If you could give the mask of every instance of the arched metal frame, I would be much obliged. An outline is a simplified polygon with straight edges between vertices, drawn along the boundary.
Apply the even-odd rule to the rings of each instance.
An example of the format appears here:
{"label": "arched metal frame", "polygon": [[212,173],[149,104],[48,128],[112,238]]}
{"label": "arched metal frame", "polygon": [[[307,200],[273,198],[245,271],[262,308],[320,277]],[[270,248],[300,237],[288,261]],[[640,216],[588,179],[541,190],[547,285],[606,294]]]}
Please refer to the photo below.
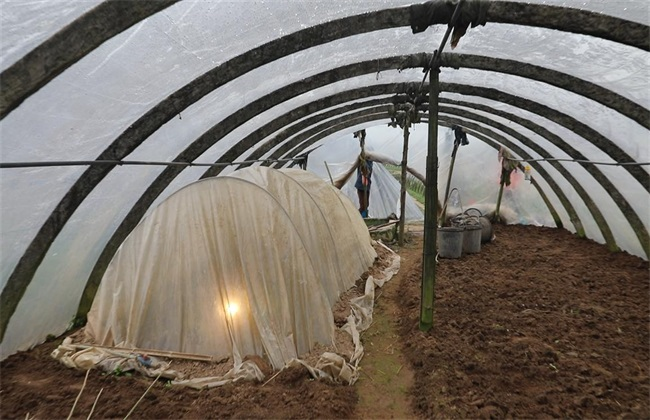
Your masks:
{"label": "arched metal frame", "polygon": [[[385,120],[390,118],[390,114],[379,112],[349,118],[341,122],[330,122],[324,130],[320,130],[317,134],[306,138],[293,150],[288,154],[300,154],[304,149],[329,136],[343,130],[349,129],[358,125],[379,120]],[[498,144],[504,145],[520,156],[524,159],[530,159],[529,155],[519,147],[494,131],[474,123],[463,120],[441,116],[439,117],[440,125],[451,127],[453,125],[462,125],[469,128],[473,131],[477,131],[482,133],[489,138],[497,139],[486,142],[498,150]],[[542,178],[545,179],[551,188],[551,192],[555,194],[569,216],[574,226],[580,226],[580,221],[571,203],[562,190],[548,174],[545,169],[536,162],[530,162],[531,165]],[[559,220],[557,213],[546,197],[546,194],[540,189],[538,184],[535,185],[543,199],[546,203],[557,225]],[[423,118],[423,121],[428,121],[428,118]]]}
{"label": "arched metal frame", "polygon": [[[558,228],[563,228],[563,224],[557,212],[544,191],[539,185],[535,179],[536,178],[531,178],[531,183],[537,190],[552,216],[553,220]],[[466,131],[489,146],[498,151],[501,145],[496,141],[488,137],[473,130],[466,129]],[[323,134],[318,134],[314,140],[316,141],[306,146],[308,147],[318,142],[331,133],[329,130],[327,135]],[[450,123],[443,119],[439,121],[439,125],[451,128],[456,123]],[[481,126],[482,131],[491,135],[495,132]],[[429,119],[427,117],[423,117],[420,123],[428,123]],[[349,126],[346,122],[344,129],[353,127],[357,124],[355,122]],[[385,119],[387,116],[379,114],[379,119]],[[561,204],[564,203],[560,197]],[[293,164],[288,165],[292,166]]]}
{"label": "arched metal frame", "polygon": [[[285,144],[292,150],[286,151],[279,149],[270,156],[296,156],[301,153],[316,140],[341,130],[343,125],[347,126],[350,119],[359,120],[366,116],[371,116],[381,115],[381,109],[378,107],[373,109],[360,111],[354,114],[347,114],[333,121],[327,121],[293,138]],[[558,162],[548,162],[557,170],[564,175],[566,180],[574,188],[585,204],[594,218],[609,247],[613,250],[617,249],[615,241],[610,229],[599,210],[587,193],[567,170]],[[440,106],[440,112],[458,116],[490,126],[515,138],[523,144],[541,154],[547,154],[536,143],[511,128],[497,122],[471,112],[453,108]],[[560,199],[562,201],[579,236],[584,237],[584,230],[577,214],[563,192]],[[512,150],[525,159],[532,159],[530,155],[510,141],[501,136],[500,143]],[[547,182],[560,192],[559,188],[545,170],[536,165],[534,167],[543,171],[538,172]],[[465,126],[469,123],[457,122],[458,125]]]}
{"label": "arched metal frame", "polygon": [[[297,51],[356,34],[409,25],[409,8],[394,8],[345,18],[317,25],[277,39],[234,58],[206,73],[171,95],[140,118],[125,131],[99,156],[96,160],[120,160],[137,148],[147,137],[180,112],[213,90],[251,70]],[[646,50],[650,49],[647,34],[647,26],[595,13],[558,7],[501,1],[491,2],[487,15],[487,22],[543,27],[599,37]],[[58,204],[30,244],[15,268],[0,296],[0,336],[4,336],[10,318],[51,244],[80,204],[110,171],[113,167],[91,166],[79,179]],[[50,60],[58,64],[50,74],[14,83],[25,87],[22,92],[13,93],[11,103],[1,103],[0,117],[4,117],[28,96],[79,59],[91,49],[67,52],[63,46],[68,42],[60,36],[67,31],[76,34],[83,33],[88,45],[93,47],[156,11],[155,7],[139,14],[133,13],[133,20],[122,20],[122,24],[107,27],[102,31],[79,32],[95,21],[104,21],[107,12],[98,7],[73,23],[42,45],[49,43],[47,49],[54,52]],[[28,55],[0,75],[4,86],[12,72],[28,75],[35,58]],[[173,1],[157,3],[159,10],[169,6]],[[616,105],[631,116],[624,103]]]}
{"label": "arched metal frame", "polygon": [[[364,122],[374,121],[378,116],[383,117],[389,114],[376,110],[366,110],[354,114],[350,114],[333,121],[327,121],[319,126],[314,128],[291,139],[292,149],[284,154],[279,150],[276,155],[292,155],[296,156],[303,152],[306,148],[323,138],[342,130],[346,129]],[[579,217],[568,199],[561,189],[542,167],[537,164],[534,167],[543,179],[545,179],[557,194],[568,214],[575,228],[579,235],[584,236],[584,232]],[[497,134],[493,131],[490,131],[490,136],[494,138],[498,138],[498,142],[512,150],[524,159],[531,159],[531,157],[522,149],[504,137]],[[517,133],[515,137],[524,144],[530,147],[534,142],[524,136]],[[463,111],[456,113],[463,117],[472,120],[476,117],[482,119],[484,118],[471,113]],[[502,128],[509,128],[495,122],[487,120],[487,121],[480,121],[486,125],[490,125],[502,131]],[[456,119],[453,123],[467,127],[469,123]],[[438,118],[443,119],[442,115]],[[446,117],[447,122],[450,119]]]}

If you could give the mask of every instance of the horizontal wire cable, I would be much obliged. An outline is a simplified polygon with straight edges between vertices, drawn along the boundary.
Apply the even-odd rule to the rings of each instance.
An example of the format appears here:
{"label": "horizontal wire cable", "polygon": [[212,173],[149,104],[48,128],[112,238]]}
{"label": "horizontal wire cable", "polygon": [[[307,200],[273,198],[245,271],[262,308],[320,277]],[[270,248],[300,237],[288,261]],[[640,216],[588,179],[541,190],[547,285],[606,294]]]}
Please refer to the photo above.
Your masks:
{"label": "horizontal wire cable", "polygon": [[24,168],[35,167],[79,166],[108,165],[144,165],[167,166],[205,166],[212,167],[237,165],[264,162],[279,162],[277,163],[300,161],[304,160],[306,156],[300,156],[295,158],[281,159],[271,159],[249,160],[234,162],[201,163],[195,162],[172,162],[150,161],[136,161],[114,160],[67,161],[52,161],[30,162],[4,162],[0,163],[0,169]]}
{"label": "horizontal wire cable", "polygon": [[639,166],[650,165],[650,162],[600,162],[585,160],[574,159],[560,158],[550,158],[528,159],[513,159],[509,158],[508,160],[520,162],[527,162],[550,161],[570,162],[581,163],[585,163],[597,165],[625,166]]}

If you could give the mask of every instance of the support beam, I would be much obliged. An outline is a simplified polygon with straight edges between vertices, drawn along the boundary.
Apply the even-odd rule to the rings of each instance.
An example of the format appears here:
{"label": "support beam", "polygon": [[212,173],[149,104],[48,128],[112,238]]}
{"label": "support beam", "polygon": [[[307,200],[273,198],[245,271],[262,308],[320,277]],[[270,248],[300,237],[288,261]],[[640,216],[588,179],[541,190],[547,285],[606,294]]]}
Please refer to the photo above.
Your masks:
{"label": "support beam", "polygon": [[410,126],[410,118],[408,110],[403,130],[403,144],[402,159],[400,167],[401,171],[400,178],[400,210],[398,234],[398,244],[401,248],[404,244],[405,216],[406,204],[406,187],[407,173],[408,157]]}
{"label": "support beam", "polygon": [[420,316],[419,327],[420,331],[429,331],[433,325],[435,294],[436,268],[437,240],[437,231],[438,173],[438,99],[440,91],[439,80],[439,68],[435,66],[430,70],[429,79],[429,106],[428,137],[426,165],[425,209],[424,222],[424,235],[421,292]]}

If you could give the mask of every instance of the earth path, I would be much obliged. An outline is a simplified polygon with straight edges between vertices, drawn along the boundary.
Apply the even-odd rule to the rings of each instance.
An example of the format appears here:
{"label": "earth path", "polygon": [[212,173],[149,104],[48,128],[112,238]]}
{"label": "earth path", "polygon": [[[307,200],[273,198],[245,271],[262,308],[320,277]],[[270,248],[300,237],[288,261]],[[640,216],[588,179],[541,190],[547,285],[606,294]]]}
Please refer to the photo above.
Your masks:
{"label": "earth path", "polygon": [[406,276],[421,255],[422,249],[421,227],[409,226],[409,242],[397,252],[401,258],[400,272],[380,289],[376,289],[376,299],[372,326],[362,334],[365,353],[360,365],[361,376],[355,385],[358,391],[359,399],[354,418],[373,419],[408,419],[416,417],[411,407],[410,388],[413,383],[413,370],[402,353],[402,346],[397,327],[399,298],[399,285],[402,277]]}

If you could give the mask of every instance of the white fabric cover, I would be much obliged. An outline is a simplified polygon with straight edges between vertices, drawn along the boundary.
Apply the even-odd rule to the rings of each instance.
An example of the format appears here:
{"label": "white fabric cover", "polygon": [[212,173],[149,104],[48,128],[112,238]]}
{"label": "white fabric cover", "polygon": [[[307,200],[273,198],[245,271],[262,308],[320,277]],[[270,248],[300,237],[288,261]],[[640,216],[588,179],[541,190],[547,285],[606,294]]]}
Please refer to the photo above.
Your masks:
{"label": "white fabric cover", "polygon": [[[105,273],[88,318],[86,332],[97,344],[147,348],[204,354],[220,357],[231,356],[238,364],[245,355],[254,354],[266,357],[275,368],[281,368],[289,360],[309,351],[315,343],[332,344],[334,331],[330,300],[358,278],[359,269],[367,270],[376,256],[363,221],[359,216],[351,217],[339,193],[312,175],[288,177],[270,174],[271,170],[255,168],[246,171],[251,179],[266,179],[267,189],[248,181],[232,176],[207,179],[189,185],[171,196],[140,223],[119,249]],[[324,217],[307,218],[316,211],[337,221],[336,228],[355,233],[342,239],[327,231],[329,227]],[[333,192],[329,199],[316,202],[304,190],[317,191],[319,185]],[[331,252],[334,238],[344,243],[344,252]],[[319,266],[326,263],[335,263],[343,279],[334,276],[337,270]],[[295,220],[299,214],[306,220]],[[347,273],[351,266],[355,271]]]}
{"label": "white fabric cover", "polygon": [[[339,194],[314,175],[298,169],[275,170],[265,167],[256,167],[239,170],[229,175],[252,182],[263,188],[277,200],[287,212],[310,257],[330,304],[336,303],[341,292],[353,286],[356,280],[368,267],[367,261],[372,261],[376,255],[371,246],[365,247],[358,246],[359,241],[367,243],[368,232],[364,224],[355,223],[350,220],[359,218],[356,211],[351,211],[347,200],[341,198]],[[328,203],[343,207],[344,212],[327,212],[320,203]]]}

